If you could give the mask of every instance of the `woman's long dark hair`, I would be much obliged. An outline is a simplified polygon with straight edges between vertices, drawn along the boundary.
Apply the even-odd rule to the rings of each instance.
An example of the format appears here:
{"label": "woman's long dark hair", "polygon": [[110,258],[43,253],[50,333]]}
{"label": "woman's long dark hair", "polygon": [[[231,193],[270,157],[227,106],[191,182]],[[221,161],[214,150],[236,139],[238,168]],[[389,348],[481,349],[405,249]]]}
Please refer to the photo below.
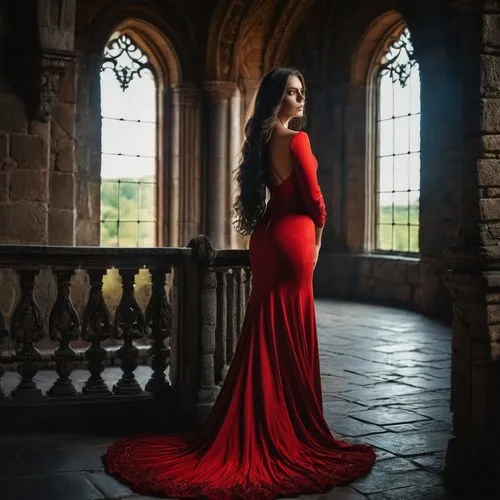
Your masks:
{"label": "woman's long dark hair", "polygon": [[243,235],[247,235],[251,233],[263,215],[266,207],[266,188],[268,184],[267,147],[277,121],[281,104],[285,96],[288,78],[297,75],[305,91],[305,83],[302,74],[297,70],[290,68],[278,68],[269,72],[263,77],[256,95],[252,112],[244,127],[244,140],[241,151],[241,160],[235,171],[235,178],[239,191],[233,206],[235,218],[233,223],[237,232]]}

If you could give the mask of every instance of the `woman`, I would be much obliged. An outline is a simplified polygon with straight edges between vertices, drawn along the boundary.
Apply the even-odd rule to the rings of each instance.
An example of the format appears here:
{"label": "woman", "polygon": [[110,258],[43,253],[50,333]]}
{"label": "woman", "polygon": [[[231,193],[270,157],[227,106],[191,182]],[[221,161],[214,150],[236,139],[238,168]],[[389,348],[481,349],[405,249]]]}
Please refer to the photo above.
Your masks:
{"label": "woman", "polygon": [[[137,492],[161,494],[169,497],[223,499],[269,499],[309,492],[322,492],[332,486],[351,481],[367,473],[376,459],[373,449],[365,445],[350,445],[333,437],[323,416],[320,374],[312,284],[313,270],[317,261],[326,214],[322,195],[316,179],[317,162],[312,154],[307,134],[289,129],[290,121],[303,118],[305,99],[304,79],[298,71],[283,68],[271,71],[263,78],[255,100],[253,114],[246,125],[241,162],[237,171],[239,194],[235,204],[236,229],[243,234],[250,234],[250,256],[253,279],[251,293],[238,345],[220,394],[203,429],[192,436],[171,435],[134,437],[112,445],[105,458],[108,472],[128,482]],[[266,188],[272,193],[266,206]]]}

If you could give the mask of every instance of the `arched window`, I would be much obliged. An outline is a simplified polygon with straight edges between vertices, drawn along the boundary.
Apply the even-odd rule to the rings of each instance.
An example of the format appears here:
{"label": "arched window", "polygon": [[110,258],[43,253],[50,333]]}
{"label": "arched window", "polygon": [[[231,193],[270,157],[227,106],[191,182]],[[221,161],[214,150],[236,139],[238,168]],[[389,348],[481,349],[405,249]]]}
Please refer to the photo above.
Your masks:
{"label": "arched window", "polygon": [[102,126],[101,145],[101,245],[134,247],[141,246],[155,246],[158,242],[158,237],[157,120],[158,87],[153,66],[144,52],[128,34],[117,32],[112,35],[105,48],[100,77]]}
{"label": "arched window", "polygon": [[379,56],[375,69],[376,108],[375,181],[375,227],[374,250],[378,251],[400,253],[419,253],[420,152],[420,83],[419,66],[415,59],[409,29],[400,25],[388,38]]}

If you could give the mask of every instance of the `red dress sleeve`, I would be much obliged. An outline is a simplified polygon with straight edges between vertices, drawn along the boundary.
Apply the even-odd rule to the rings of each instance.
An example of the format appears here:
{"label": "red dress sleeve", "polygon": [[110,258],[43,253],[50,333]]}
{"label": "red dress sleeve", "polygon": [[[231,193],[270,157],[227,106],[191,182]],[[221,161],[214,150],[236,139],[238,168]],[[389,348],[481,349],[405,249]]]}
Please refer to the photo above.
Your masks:
{"label": "red dress sleeve", "polygon": [[326,210],[324,201],[317,179],[317,160],[312,152],[308,135],[304,132],[298,132],[292,139],[290,145],[291,154],[294,159],[294,170],[298,179],[303,197],[309,213],[316,227],[320,228],[324,226],[326,221]]}

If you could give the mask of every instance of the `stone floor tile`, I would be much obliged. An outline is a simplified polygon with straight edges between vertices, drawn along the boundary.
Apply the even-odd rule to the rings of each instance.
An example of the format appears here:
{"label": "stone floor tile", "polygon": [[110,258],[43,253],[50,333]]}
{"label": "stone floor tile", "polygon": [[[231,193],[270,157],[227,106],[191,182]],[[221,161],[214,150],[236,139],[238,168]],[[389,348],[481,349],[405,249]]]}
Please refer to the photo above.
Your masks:
{"label": "stone floor tile", "polygon": [[445,452],[435,453],[436,454],[425,455],[414,457],[408,457],[408,459],[420,466],[437,472],[440,472],[444,470],[445,462]]}
{"label": "stone floor tile", "polygon": [[[374,494],[368,496],[369,500],[454,500],[457,498],[448,492],[441,486],[437,486],[429,488],[422,488],[418,486],[413,487],[393,489],[383,492]],[[481,498],[480,500],[489,500],[487,499]]]}
{"label": "stone floor tile", "polygon": [[413,486],[417,484],[421,486],[432,486],[442,484],[442,478],[438,475],[429,471],[418,470],[399,472],[389,472],[382,470],[373,469],[369,475],[352,483],[353,488],[366,495],[398,488]]}
{"label": "stone floor tile", "polygon": [[451,425],[445,422],[433,420],[427,420],[423,421],[402,424],[390,425],[384,425],[383,427],[388,430],[392,432],[418,432],[422,433],[438,431],[445,431],[451,433],[452,429]]}
{"label": "stone floor tile", "polygon": [[379,461],[394,458],[396,458],[396,455],[380,448],[374,447],[374,449],[376,453],[376,460]]}
{"label": "stone floor tile", "polygon": [[413,412],[401,409],[381,408],[376,409],[352,412],[349,416],[358,420],[378,425],[386,425],[397,424],[427,420],[428,418]]}
{"label": "stone floor tile", "polygon": [[445,450],[448,441],[451,437],[451,434],[446,432],[435,432],[422,434],[418,433],[396,433],[389,432],[381,434],[375,434],[363,437],[366,442],[388,451],[397,455],[406,457],[419,454],[428,454]]}
{"label": "stone floor tile", "polygon": [[418,409],[416,409],[415,412],[420,414],[431,418],[435,420],[439,420],[451,424],[452,422],[452,413],[448,407],[437,406],[433,407]]}
{"label": "stone floor tile", "polygon": [[24,451],[20,451],[18,455],[24,464],[23,471],[23,475],[39,475],[53,473],[80,471],[92,471],[102,469],[102,457],[108,447],[95,447],[93,448],[76,448],[65,450]]}
{"label": "stone floor tile", "polygon": [[370,401],[382,398],[390,398],[394,396],[409,395],[419,395],[423,390],[402,384],[391,382],[386,383],[380,383],[373,386],[369,386],[357,389],[351,391],[343,392],[342,397],[354,401]]}
{"label": "stone floor tile", "polygon": [[376,433],[378,432],[383,433],[386,431],[382,427],[363,422],[347,417],[333,415],[326,412],[325,417],[330,426],[334,429],[335,432],[339,432],[345,436],[349,437],[362,436]]}
{"label": "stone floor tile", "polygon": [[374,470],[389,472],[401,472],[414,470],[418,470],[420,468],[414,462],[403,458],[396,457],[376,462],[374,466]]}
{"label": "stone floor tile", "polygon": [[421,388],[429,390],[442,389],[446,389],[450,387],[450,380],[445,378],[436,378],[430,379],[423,377],[413,376],[411,377],[404,377],[399,379],[398,382],[412,386]]}
{"label": "stone floor tile", "polygon": [[361,411],[367,408],[359,404],[336,397],[333,396],[327,400],[325,399],[323,406],[325,411],[327,411],[332,414],[339,415],[347,415],[352,412]]}
{"label": "stone floor tile", "polygon": [[[322,494],[318,496],[318,500],[366,500],[367,497],[350,487],[337,487],[328,492]],[[303,499],[312,500],[312,497],[308,496],[301,496],[297,498]]]}
{"label": "stone floor tile", "polygon": [[86,478],[93,484],[96,489],[102,492],[107,499],[116,499],[133,494],[133,492],[130,488],[113,477],[103,472],[93,472],[91,473],[85,473]]}
{"label": "stone floor tile", "polygon": [[81,473],[71,473],[69,474],[55,474],[30,477],[29,479],[25,478],[12,478],[0,480],[0,491],[2,494],[2,500],[101,500],[105,498]]}

